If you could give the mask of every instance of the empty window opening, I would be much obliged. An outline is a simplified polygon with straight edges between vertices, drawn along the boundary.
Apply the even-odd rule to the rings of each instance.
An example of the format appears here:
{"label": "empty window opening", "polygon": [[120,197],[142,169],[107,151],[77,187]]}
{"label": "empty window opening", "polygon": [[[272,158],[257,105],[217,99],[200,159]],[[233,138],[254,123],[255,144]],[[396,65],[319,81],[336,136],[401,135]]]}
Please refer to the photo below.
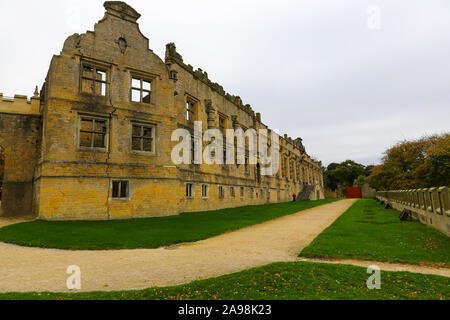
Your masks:
{"label": "empty window opening", "polygon": [[107,96],[107,73],[106,69],[100,68],[95,67],[87,65],[83,65],[82,70],[82,75],[81,88],[82,92],[102,96]]}
{"label": "empty window opening", "polygon": [[219,186],[218,189],[219,195],[219,199],[223,200],[225,195],[224,192],[224,188],[223,186]]}
{"label": "empty window opening", "polygon": [[186,105],[186,117],[187,121],[192,123],[193,122],[196,120],[196,102],[192,101],[193,100],[188,99]]}
{"label": "empty window opening", "polygon": [[149,104],[151,103],[152,85],[152,84],[151,80],[141,78],[137,78],[133,77],[132,79],[131,92],[131,101],[136,102]]}
{"label": "empty window opening", "polygon": [[186,186],[186,198],[189,199],[193,199],[194,197],[194,184],[190,183],[187,183]]}
{"label": "empty window opening", "polygon": [[209,186],[205,184],[203,184],[202,187],[202,198],[204,199],[208,199],[209,197]]}
{"label": "empty window opening", "polygon": [[113,181],[112,184],[112,198],[115,200],[124,200],[129,199],[129,181]]}

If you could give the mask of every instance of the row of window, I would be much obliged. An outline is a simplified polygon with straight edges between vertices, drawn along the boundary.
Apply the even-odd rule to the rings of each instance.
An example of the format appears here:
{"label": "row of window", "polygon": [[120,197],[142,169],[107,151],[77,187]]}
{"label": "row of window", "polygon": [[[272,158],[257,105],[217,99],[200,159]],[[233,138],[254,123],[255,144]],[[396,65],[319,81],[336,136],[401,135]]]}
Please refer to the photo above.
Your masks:
{"label": "row of window", "polygon": [[[109,134],[109,119],[105,119],[89,117],[82,117],[79,133],[79,147],[83,149],[107,149]],[[108,68],[93,65],[83,61],[81,79],[81,91],[87,93],[97,95],[106,96],[109,83],[108,80]],[[155,127],[150,125],[132,124],[132,139],[131,143],[133,151],[151,153],[155,153]],[[143,77],[132,75],[130,93],[130,99],[134,102],[150,104],[152,95],[152,81],[151,77]],[[290,176],[293,180],[301,181],[305,176],[309,183],[312,184],[312,177],[307,177],[305,171],[301,172],[298,164],[297,169],[295,174],[293,161],[289,166],[289,176],[288,173],[288,160],[284,157],[281,169],[283,178]],[[186,121],[193,122],[198,119],[199,101],[187,95],[186,102]],[[228,117],[219,113],[219,128],[225,137],[228,121]],[[248,154],[245,158],[245,173],[250,174]],[[224,162],[226,162],[227,156],[226,151],[226,147],[224,144],[223,155]],[[260,176],[257,172],[256,177]]]}
{"label": "row of window", "polygon": [[[96,66],[85,62],[83,62],[81,78],[81,91],[92,95],[107,96],[108,92],[108,68]],[[152,100],[152,95],[153,79],[135,76],[132,76],[131,80],[130,95],[130,100],[133,102],[150,104]],[[192,98],[188,97],[186,101],[186,120],[192,123],[197,120],[198,110],[198,101]],[[223,130],[224,128],[225,120],[222,116],[220,120]]]}
{"label": "row of window", "polygon": [[[185,197],[188,199],[194,199],[194,194],[195,194],[194,190],[195,186],[194,183],[186,183],[186,190]],[[202,184],[202,199],[209,199],[210,185],[206,184]],[[259,194],[257,190],[256,196],[264,200],[264,190],[266,190],[265,192],[267,199],[270,199],[270,189],[259,189]],[[218,186],[218,195],[221,200],[225,199],[225,186]],[[229,187],[229,194],[231,199],[236,199],[236,190],[234,186]],[[245,187],[239,187],[239,195],[241,199],[245,199]],[[250,196],[251,200],[255,198],[255,188],[249,188]]]}
{"label": "row of window", "polygon": [[[79,138],[79,149],[89,149],[93,150],[97,149],[104,150],[108,150],[109,132],[109,119],[97,117],[80,115]],[[135,152],[140,152],[150,154],[155,154],[155,139],[156,129],[155,125],[131,122],[131,150]],[[249,160],[246,155],[245,162],[245,172],[249,174]],[[260,168],[258,164],[256,168],[256,176],[260,183]],[[235,198],[235,192],[234,187],[230,187],[230,193],[232,198]],[[203,198],[208,198],[207,190],[201,194]],[[219,196],[222,200],[224,196],[219,188]],[[191,151],[195,151],[193,147]],[[194,159],[193,154],[191,159]],[[243,197],[242,192],[240,197]]]}
{"label": "row of window", "polygon": [[[109,133],[109,119],[89,116],[80,116],[79,137],[79,147],[82,149],[108,149]],[[134,151],[150,153],[155,153],[155,127],[154,125],[131,122],[131,149]]]}
{"label": "row of window", "polygon": [[[131,196],[130,195],[130,181],[112,181],[111,186],[111,200],[129,200]],[[270,200],[271,194],[270,189],[266,188],[267,189],[256,189],[256,198],[264,199],[264,194],[267,200]],[[194,199],[195,191],[195,187],[194,183],[187,183],[185,197],[188,199]],[[201,192],[203,201],[209,199],[210,189],[210,185],[206,184],[202,184]],[[225,199],[225,186],[218,186],[218,191],[219,199],[221,200]],[[229,190],[229,194],[231,199],[236,199],[235,187],[230,185]],[[245,187],[239,187],[239,194],[241,199],[245,199]],[[250,198],[253,199],[255,198],[255,188],[249,188]],[[279,189],[278,194],[278,201],[281,197],[281,192]]]}
{"label": "row of window", "polygon": [[[107,149],[109,138],[109,119],[105,118],[89,116],[80,116],[79,137],[79,147],[82,149]],[[155,153],[155,136],[156,128],[154,125],[132,122],[131,125],[132,132],[131,133],[131,145],[132,151],[151,153]],[[249,164],[249,157],[245,156],[245,173],[250,173]],[[194,160],[194,153],[195,151],[194,144],[191,150],[193,162]],[[226,154],[226,149],[223,153]]]}
{"label": "row of window", "polygon": [[[112,181],[111,186],[111,200],[130,200],[130,181]],[[194,191],[195,185],[192,183],[186,183],[186,199],[194,199]],[[256,196],[257,198],[264,199],[264,193],[269,201],[270,199],[270,189],[258,189]],[[206,184],[202,184],[202,199],[206,200],[210,198],[209,197],[210,185]],[[225,186],[218,186],[218,193],[221,200],[225,199]],[[229,187],[230,199],[236,199],[235,187]],[[245,198],[245,187],[239,187],[239,194],[241,199]],[[255,188],[249,188],[250,194],[250,198],[253,199],[255,198]]]}
{"label": "row of window", "polygon": [[[83,61],[81,76],[81,92],[101,96],[108,96],[108,88],[109,84],[108,77],[109,68],[98,66],[84,62]],[[151,103],[152,89],[152,84],[153,80],[150,78],[132,76],[130,92],[130,100],[134,102],[150,104]]]}

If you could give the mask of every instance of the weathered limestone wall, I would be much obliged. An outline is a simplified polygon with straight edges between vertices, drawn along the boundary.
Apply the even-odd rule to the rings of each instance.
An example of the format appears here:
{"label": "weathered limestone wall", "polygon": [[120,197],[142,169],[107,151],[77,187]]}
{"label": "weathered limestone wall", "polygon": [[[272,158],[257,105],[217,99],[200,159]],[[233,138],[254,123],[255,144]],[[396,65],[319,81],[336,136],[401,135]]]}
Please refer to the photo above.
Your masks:
{"label": "weathered limestone wall", "polygon": [[5,169],[1,204],[2,208],[2,215],[7,216],[31,215],[33,212],[33,177],[38,155],[40,128],[39,99],[35,97],[27,104],[27,97],[16,96],[16,99],[2,99],[0,94],[0,145],[4,148],[5,154]]}
{"label": "weathered limestone wall", "polygon": [[374,199],[376,196],[376,190],[370,187],[370,186],[367,182],[361,186],[362,193],[362,197],[366,199]]}
{"label": "weathered limestone wall", "polygon": [[333,199],[338,198],[337,192],[336,191],[328,190],[330,189],[325,189],[325,198],[329,199]]}
{"label": "weathered limestone wall", "polygon": [[450,196],[448,187],[443,187],[439,188],[420,189],[397,191],[377,192],[377,198],[387,203],[391,204],[394,209],[401,211],[405,209],[410,210],[413,214],[413,218],[418,220],[422,223],[430,226],[440,231],[450,237]]}
{"label": "weathered limestone wall", "polygon": [[19,114],[28,114],[35,115],[39,114],[40,110],[40,100],[36,93],[29,101],[27,96],[17,95],[13,97],[9,98],[4,96],[0,92],[0,113]]}

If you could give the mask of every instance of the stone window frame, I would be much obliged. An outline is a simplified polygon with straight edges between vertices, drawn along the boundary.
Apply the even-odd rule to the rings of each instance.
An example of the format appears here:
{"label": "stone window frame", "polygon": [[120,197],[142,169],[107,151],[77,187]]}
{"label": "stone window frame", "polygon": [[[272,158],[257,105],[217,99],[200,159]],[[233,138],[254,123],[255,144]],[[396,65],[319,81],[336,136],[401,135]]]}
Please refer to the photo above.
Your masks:
{"label": "stone window frame", "polygon": [[[156,139],[157,125],[154,123],[148,122],[144,122],[132,120],[130,122],[130,149],[132,153],[141,154],[145,155],[156,156]],[[135,138],[133,135],[133,127],[135,126],[139,126],[143,127],[152,128],[152,151],[134,150],[133,147],[133,139]]]}
{"label": "stone window frame", "polygon": [[245,174],[250,174],[250,165],[249,156],[246,155],[245,158],[244,170]]}
{"label": "stone window frame", "polygon": [[196,139],[193,128],[188,126],[181,126],[181,127],[189,132],[191,141],[190,144],[191,149],[190,152],[190,165],[195,166],[199,166],[199,164],[195,164],[195,142],[198,141],[199,141],[199,145],[201,142],[200,143],[199,139]]}
{"label": "stone window frame", "polygon": [[218,194],[219,200],[224,200],[225,198],[225,187],[221,185],[219,185],[218,188]]}
{"label": "stone window frame", "polygon": [[240,198],[242,201],[245,197],[245,187],[240,187]]}
{"label": "stone window frame", "polygon": [[[111,196],[110,201],[129,201],[131,198],[131,182],[128,180],[123,180],[117,179],[119,180],[112,180],[110,184],[110,186]],[[126,183],[126,196],[123,197],[121,196],[122,192],[123,184]],[[116,198],[114,195],[114,185],[118,183],[118,195]]]}
{"label": "stone window frame", "polygon": [[243,129],[244,135],[244,144],[245,148],[244,153],[245,151],[244,158],[245,156],[244,167],[244,173],[246,174],[250,174],[250,157],[249,144],[249,140],[246,136],[245,138],[245,133],[249,130],[247,127],[243,126],[241,126],[242,131]]}
{"label": "stone window frame", "polygon": [[250,198],[253,199],[255,198],[255,190],[252,186],[249,190],[250,192]]}
{"label": "stone window frame", "polygon": [[169,79],[173,80],[178,81],[178,71],[174,70],[170,70],[169,73]]}
{"label": "stone window frame", "polygon": [[236,198],[235,187],[233,186],[228,187],[230,188],[230,197],[231,199],[235,199]]}
{"label": "stone window frame", "polygon": [[294,165],[295,163],[293,159],[289,159],[289,180],[294,181],[296,181],[295,174],[295,169]]}
{"label": "stone window frame", "polygon": [[[223,137],[223,163],[225,166],[226,168],[227,156],[227,140],[226,131],[228,128],[228,122],[229,118],[225,114],[218,112],[218,128],[221,133],[222,133]],[[222,121],[220,120],[223,120],[223,127],[222,125]]]}
{"label": "stone window frame", "polygon": [[287,156],[283,154],[282,157],[282,177],[288,179],[288,158]]}
{"label": "stone window frame", "polygon": [[[95,62],[88,60],[82,59],[80,63],[80,82],[79,89],[80,93],[90,95],[102,97],[108,97],[109,95],[110,82],[111,66],[103,63]],[[83,91],[83,85],[84,81],[92,81],[94,86],[93,93]],[[105,79],[100,80],[94,77],[94,74],[97,74],[98,71],[105,73]],[[92,68],[92,77],[85,76],[84,71],[85,67]],[[101,84],[100,94],[95,94],[97,82]],[[105,95],[102,94],[103,90],[103,86],[104,84]]]}
{"label": "stone window frame", "polygon": [[190,200],[194,199],[195,195],[195,184],[191,182],[187,182],[185,186],[185,195],[186,199]]}
{"label": "stone window frame", "polygon": [[[129,100],[130,102],[148,105],[152,104],[154,97],[154,93],[155,77],[150,75],[144,75],[139,73],[131,72],[130,75],[130,81]],[[133,91],[138,91],[140,96],[139,101],[133,100]],[[149,94],[149,98],[148,102],[144,102],[144,96],[145,92]],[[138,79],[139,83],[139,87],[133,86],[133,81]],[[144,83],[150,83],[150,89],[146,89],[144,86]]]}
{"label": "stone window frame", "polygon": [[203,200],[207,200],[209,199],[209,195],[210,187],[208,184],[202,184],[202,198]]}
{"label": "stone window frame", "polygon": [[186,100],[185,109],[186,119],[185,119],[187,123],[192,124],[199,119],[199,105],[200,101],[192,96],[186,93]]}
{"label": "stone window frame", "polygon": [[[77,139],[77,144],[78,150],[87,151],[109,151],[110,127],[110,119],[106,117],[97,116],[81,114],[78,114],[78,118]],[[105,142],[104,140],[105,147],[94,147],[94,139],[92,139],[92,146],[90,147],[81,146],[81,132],[88,132],[82,129],[82,123],[83,119],[88,119],[94,121],[98,120],[106,122],[106,133],[102,133],[98,132],[98,134],[105,134]],[[89,131],[91,134],[95,134],[95,130]]]}

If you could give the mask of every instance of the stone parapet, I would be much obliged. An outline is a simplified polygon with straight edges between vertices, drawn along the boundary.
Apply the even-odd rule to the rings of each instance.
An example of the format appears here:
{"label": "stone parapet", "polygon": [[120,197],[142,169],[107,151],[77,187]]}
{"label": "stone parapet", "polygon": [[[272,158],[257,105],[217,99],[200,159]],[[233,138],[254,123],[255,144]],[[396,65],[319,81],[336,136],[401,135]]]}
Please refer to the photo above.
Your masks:
{"label": "stone parapet", "polygon": [[450,201],[449,188],[447,187],[432,188],[428,188],[407,190],[381,191],[377,192],[377,198],[390,204],[397,210],[401,211],[405,209],[410,210],[413,214],[413,218],[438,230],[450,237]]}
{"label": "stone parapet", "polygon": [[21,95],[15,95],[14,97],[10,97],[4,96],[0,92],[0,113],[18,114],[31,115],[40,115],[40,100],[39,96],[33,96],[29,100],[27,96]]}

